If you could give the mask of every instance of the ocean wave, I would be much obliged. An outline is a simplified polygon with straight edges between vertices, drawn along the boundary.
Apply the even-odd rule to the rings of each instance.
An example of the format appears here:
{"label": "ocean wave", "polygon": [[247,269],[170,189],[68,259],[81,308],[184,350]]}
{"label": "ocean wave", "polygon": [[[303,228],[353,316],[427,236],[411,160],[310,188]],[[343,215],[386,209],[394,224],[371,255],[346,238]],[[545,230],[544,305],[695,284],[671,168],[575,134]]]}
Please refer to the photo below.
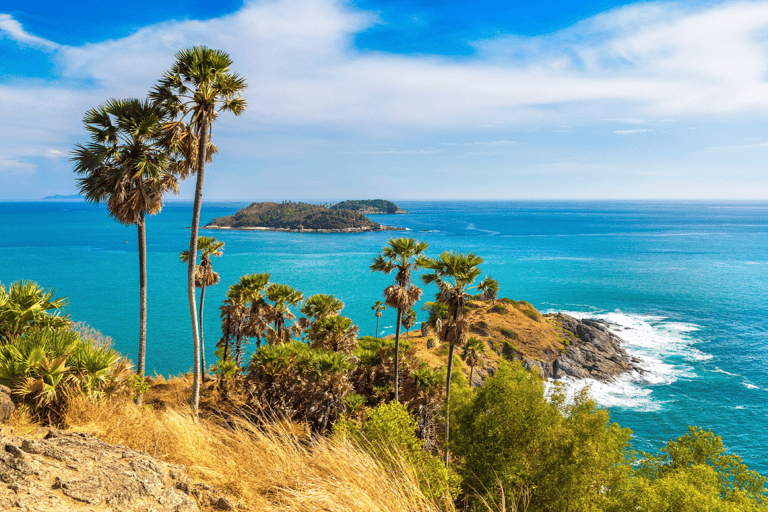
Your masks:
{"label": "ocean wave", "polygon": [[746,382],[742,382],[742,384],[745,388],[750,389],[756,389],[754,390],[760,389],[759,387],[753,384]]}
{"label": "ocean wave", "polygon": [[657,386],[669,385],[680,379],[694,379],[698,377],[694,368],[690,363],[711,359],[713,355],[702,352],[694,346],[698,340],[691,335],[702,328],[698,325],[690,323],[670,321],[664,316],[626,313],[619,311],[605,312],[562,311],[564,313],[577,318],[596,318],[607,322],[609,330],[625,341],[623,347],[630,355],[639,359],[643,373],[638,372],[627,374],[611,383],[600,382],[589,379],[565,379],[564,382],[569,394],[586,385],[594,399],[602,406],[628,408],[640,411],[650,411],[659,410],[664,403],[653,399],[653,388]]}

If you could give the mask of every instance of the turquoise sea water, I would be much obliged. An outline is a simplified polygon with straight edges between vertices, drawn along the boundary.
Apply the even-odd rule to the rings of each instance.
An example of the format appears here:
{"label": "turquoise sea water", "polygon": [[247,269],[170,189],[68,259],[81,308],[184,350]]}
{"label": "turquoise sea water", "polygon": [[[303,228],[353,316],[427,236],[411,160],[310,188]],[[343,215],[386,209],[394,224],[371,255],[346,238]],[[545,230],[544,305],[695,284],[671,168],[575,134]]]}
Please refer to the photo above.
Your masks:
{"label": "turquoise sea water", "polygon": [[[501,295],[530,302],[542,311],[564,311],[611,320],[630,352],[642,358],[648,374],[629,376],[611,385],[574,381],[571,388],[590,383],[593,396],[611,411],[612,418],[635,432],[635,448],[650,450],[679,435],[691,424],[708,427],[723,437],[727,447],[744,458],[751,468],[767,473],[768,409],[768,307],[768,202],[397,202],[411,214],[374,216],[376,221],[409,229],[406,234],[428,242],[431,256],[445,250],[477,253],[484,258],[483,272],[501,281]],[[136,227],[125,227],[109,218],[104,208],[73,202],[0,203],[0,283],[29,278],[71,300],[67,310],[74,320],[87,322],[113,338],[118,351],[135,358],[138,336],[138,269]],[[289,283],[307,295],[330,292],[346,302],[345,313],[360,326],[361,334],[374,334],[375,318],[370,308],[392,278],[368,271],[370,261],[386,243],[391,233],[329,234],[217,231],[207,232],[226,242],[225,255],[212,261],[223,282],[207,291],[204,329],[209,362],[213,360],[213,345],[220,335],[218,309],[228,286],[244,273],[269,272],[275,282]],[[171,203],[148,221],[148,370],[168,375],[191,368],[191,341],[186,292],[186,269],[177,256],[188,244],[191,203]],[[208,203],[202,210],[202,224],[217,216],[230,214],[247,203]],[[381,323],[385,335],[394,332],[394,311],[386,310]],[[431,297],[435,290],[427,288],[425,298]]]}

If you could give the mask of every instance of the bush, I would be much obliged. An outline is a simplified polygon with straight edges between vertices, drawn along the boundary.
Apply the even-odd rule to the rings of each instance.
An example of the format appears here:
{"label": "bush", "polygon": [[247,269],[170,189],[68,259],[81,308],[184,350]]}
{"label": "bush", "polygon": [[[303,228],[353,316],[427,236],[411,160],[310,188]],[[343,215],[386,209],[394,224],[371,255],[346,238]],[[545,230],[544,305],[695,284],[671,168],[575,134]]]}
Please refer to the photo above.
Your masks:
{"label": "bush", "polygon": [[451,450],[460,461],[459,470],[464,479],[464,490],[471,508],[487,511],[487,503],[494,507],[506,499],[508,509],[554,512],[601,510],[608,502],[608,494],[596,490],[619,488],[618,483],[628,472],[623,453],[630,437],[630,431],[609,423],[608,412],[598,409],[583,393],[577,396],[574,405],[565,405],[563,396],[555,392],[550,401],[545,397],[544,384],[539,377],[524,370],[519,363],[512,364],[501,362],[498,370],[473,394],[461,392],[451,406],[452,413]]}
{"label": "bush", "polygon": [[518,333],[507,328],[502,327],[500,328],[499,329],[500,333],[507,338],[513,340],[515,340],[519,337]]}
{"label": "bush", "polygon": [[405,406],[397,402],[393,401],[369,410],[367,422],[363,423],[352,420],[342,420],[336,423],[334,434],[345,436],[357,442],[374,457],[384,463],[397,468],[400,460],[405,459],[410,465],[419,482],[420,488],[424,495],[438,503],[449,504],[457,497],[460,486],[460,480],[458,476],[443,465],[439,458],[422,449],[423,442],[416,436],[417,423]]}

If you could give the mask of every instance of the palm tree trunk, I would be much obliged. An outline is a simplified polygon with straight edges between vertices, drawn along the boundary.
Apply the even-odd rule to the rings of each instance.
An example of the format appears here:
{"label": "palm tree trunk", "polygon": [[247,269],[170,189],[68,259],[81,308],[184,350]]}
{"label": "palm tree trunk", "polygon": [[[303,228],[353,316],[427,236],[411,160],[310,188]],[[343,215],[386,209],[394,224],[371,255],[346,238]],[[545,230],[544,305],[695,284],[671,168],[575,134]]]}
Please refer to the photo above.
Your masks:
{"label": "palm tree trunk", "polygon": [[471,365],[470,368],[470,378],[469,376],[470,384],[470,388],[473,388],[473,377],[474,365]]}
{"label": "palm tree trunk", "polygon": [[205,380],[206,376],[205,350],[204,345],[203,322],[203,312],[205,292],[206,288],[204,284],[201,288],[201,294],[199,310],[199,323],[200,345],[200,353],[201,367],[202,379]]}
{"label": "palm tree trunk", "polygon": [[236,340],[236,344],[235,359],[237,366],[239,369],[241,367],[242,355],[242,335],[238,332]]}
{"label": "palm tree trunk", "polygon": [[[138,241],[140,281],[140,319],[139,342],[139,348],[137,366],[137,373],[142,380],[145,374],[146,346],[147,312],[147,284],[146,251],[146,238],[144,214],[142,211],[138,225]],[[137,404],[141,404],[143,397],[140,393],[136,399]]]}
{"label": "palm tree trunk", "polygon": [[400,325],[402,314],[402,310],[398,308],[396,328],[395,345],[395,401],[399,403],[399,345],[400,329]]}
{"label": "palm tree trunk", "polygon": [[448,452],[449,430],[449,404],[451,380],[453,362],[454,344],[449,342],[449,348],[447,372],[446,393],[445,420],[445,436],[444,455],[443,460],[446,467],[448,467]]}
{"label": "palm tree trunk", "polygon": [[197,245],[202,198],[205,165],[207,154],[208,130],[209,130],[207,113],[202,113],[201,128],[198,141],[199,143],[198,164],[192,223],[191,228],[187,288],[193,335],[193,381],[191,403],[193,415],[197,418],[200,395],[200,379],[201,375],[200,362],[200,351],[198,325],[196,310],[195,271],[197,252]]}
{"label": "palm tree trunk", "polygon": [[378,338],[379,336],[378,326],[379,324],[379,318],[377,315],[376,326],[376,331],[375,338]]}

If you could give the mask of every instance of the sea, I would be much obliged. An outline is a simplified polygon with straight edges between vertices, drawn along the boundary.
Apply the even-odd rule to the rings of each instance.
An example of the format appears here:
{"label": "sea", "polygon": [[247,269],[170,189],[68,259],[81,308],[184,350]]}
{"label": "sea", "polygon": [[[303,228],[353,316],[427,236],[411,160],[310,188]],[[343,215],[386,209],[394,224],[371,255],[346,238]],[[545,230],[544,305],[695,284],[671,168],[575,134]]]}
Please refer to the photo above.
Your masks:
{"label": "sea", "polygon": [[[376,319],[371,307],[394,277],[369,271],[369,265],[391,236],[410,236],[429,243],[428,256],[451,250],[483,257],[482,272],[500,281],[500,296],[529,301],[542,312],[564,311],[574,316],[606,319],[630,353],[640,358],[646,373],[627,375],[613,383],[571,381],[566,384],[571,391],[588,385],[593,398],[610,412],[612,420],[632,430],[634,449],[655,452],[667,441],[686,433],[690,424],[706,428],[721,436],[728,451],[741,456],[749,467],[768,476],[768,367],[768,202],[565,201],[397,201],[409,214],[371,216],[375,222],[405,228],[404,232],[337,234],[241,231],[200,231],[225,242],[224,255],[212,261],[222,283],[207,289],[204,316],[204,340],[208,362],[214,361],[214,344],[221,337],[219,309],[228,287],[244,274],[268,272],[273,282],[290,284],[307,295],[330,292],[345,303],[344,314],[356,321],[362,335],[375,335]],[[65,312],[111,337],[117,350],[134,359],[138,350],[139,287],[136,228],[113,221],[104,207],[78,202],[0,202],[0,282],[6,284],[23,279],[33,280],[70,300]],[[167,376],[189,371],[192,365],[192,341],[186,289],[186,268],[178,254],[188,246],[192,204],[172,201],[147,222],[148,252],[148,311],[147,371]],[[248,202],[205,202],[200,224],[243,208]],[[384,335],[394,333],[395,312],[388,308],[381,319],[380,329]],[[432,300],[436,289],[426,286],[424,300]],[[417,306],[418,321],[427,317]]]}

